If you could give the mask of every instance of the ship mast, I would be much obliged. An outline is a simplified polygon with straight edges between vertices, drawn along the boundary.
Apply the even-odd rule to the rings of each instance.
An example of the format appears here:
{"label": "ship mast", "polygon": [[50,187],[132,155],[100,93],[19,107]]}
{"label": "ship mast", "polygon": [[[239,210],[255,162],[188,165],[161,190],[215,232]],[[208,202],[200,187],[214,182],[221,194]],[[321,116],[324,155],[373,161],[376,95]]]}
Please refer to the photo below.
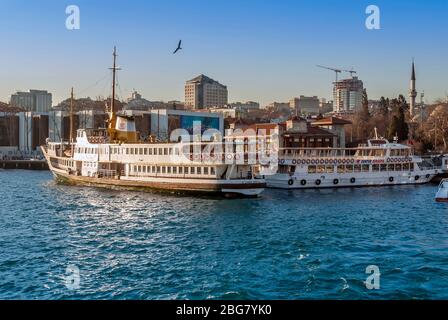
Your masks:
{"label": "ship mast", "polygon": [[121,69],[116,66],[116,58],[117,56],[116,51],[116,47],[114,47],[113,56],[113,67],[109,69],[113,70],[112,71],[113,80],[112,78],[112,93],[110,111],[110,118],[108,132],[109,130],[109,135],[111,140],[115,140],[116,132],[116,118],[115,101],[116,79],[116,71]]}
{"label": "ship mast", "polygon": [[70,110],[70,127],[69,142],[70,144],[73,143],[73,138],[74,122],[73,109],[73,105],[74,95],[73,86],[71,89]]}

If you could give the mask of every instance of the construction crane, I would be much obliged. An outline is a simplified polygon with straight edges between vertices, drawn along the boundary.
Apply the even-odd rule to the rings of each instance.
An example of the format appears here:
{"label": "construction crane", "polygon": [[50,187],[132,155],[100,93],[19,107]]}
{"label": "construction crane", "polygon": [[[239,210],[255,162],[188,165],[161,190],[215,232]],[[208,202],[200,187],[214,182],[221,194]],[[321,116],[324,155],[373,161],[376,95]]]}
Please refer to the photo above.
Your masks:
{"label": "construction crane", "polygon": [[343,70],[333,68],[320,65],[317,65],[317,67],[330,70],[334,71],[336,76],[336,82],[338,82],[338,73],[341,73]]}
{"label": "construction crane", "polygon": [[350,75],[353,79],[353,74],[357,73],[357,71],[353,70],[353,68],[350,70],[341,70],[344,72],[350,73]]}

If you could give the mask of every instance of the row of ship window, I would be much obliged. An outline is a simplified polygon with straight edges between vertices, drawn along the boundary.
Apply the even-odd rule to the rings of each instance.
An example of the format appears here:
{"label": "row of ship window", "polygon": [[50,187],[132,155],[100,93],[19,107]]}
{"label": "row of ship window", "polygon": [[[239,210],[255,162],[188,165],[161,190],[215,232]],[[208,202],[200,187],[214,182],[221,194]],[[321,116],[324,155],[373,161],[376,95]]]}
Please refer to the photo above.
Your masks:
{"label": "row of ship window", "polygon": [[[352,156],[354,151],[350,149],[293,149],[284,149],[280,151],[280,154],[285,155],[291,155],[303,157],[333,157],[348,156]],[[371,157],[385,157],[387,149],[366,149],[364,150],[357,150],[356,156]],[[389,157],[407,156],[411,155],[409,149],[390,149]]]}
{"label": "row of ship window", "polygon": [[319,166],[312,165],[308,166],[308,173],[334,173],[335,171],[339,173],[362,172],[369,172],[392,171],[414,171],[414,163],[408,163],[404,164],[376,164],[372,165],[370,171],[370,165],[343,165],[333,166],[317,165]]}
{"label": "row of ship window", "polygon": [[[116,148],[112,147],[111,150],[111,154],[139,155],[173,155],[173,153],[177,155],[179,154],[179,150],[176,148],[141,148],[143,147],[137,148]],[[98,154],[98,148],[76,147],[74,152],[85,154]]]}
{"label": "row of ship window", "polygon": [[171,155],[176,154],[174,155],[179,155],[179,150],[176,148],[152,148],[144,147],[146,148],[139,147],[141,148],[112,148],[111,151],[112,154],[138,155]]}
{"label": "row of ship window", "polygon": [[179,174],[202,175],[215,175],[215,167],[204,167],[170,166],[155,166],[137,165],[133,165],[132,168],[133,173],[152,174]]}

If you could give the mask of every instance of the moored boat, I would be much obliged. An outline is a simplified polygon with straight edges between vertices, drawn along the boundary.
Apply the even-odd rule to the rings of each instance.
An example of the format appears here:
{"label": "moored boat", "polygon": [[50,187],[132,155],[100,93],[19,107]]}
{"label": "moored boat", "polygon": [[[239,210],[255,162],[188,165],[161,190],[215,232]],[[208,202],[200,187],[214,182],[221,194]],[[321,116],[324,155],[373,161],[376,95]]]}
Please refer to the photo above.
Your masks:
{"label": "moored boat", "polygon": [[[156,138],[151,141],[141,141],[135,127],[135,119],[131,116],[117,113],[114,106],[115,96],[115,88],[116,54],[114,49],[113,82],[111,103],[107,129],[80,129],[76,131],[76,138],[73,128],[73,109],[70,113],[70,141],[48,142],[41,148],[50,169],[58,182],[75,185],[91,186],[116,189],[146,190],[160,190],[190,193],[218,194],[230,197],[235,196],[256,197],[265,189],[265,180],[258,178],[260,167],[256,162],[246,161],[245,155],[238,159],[233,147],[224,146],[225,141],[197,141],[190,135],[190,142],[172,142],[172,140],[160,141]],[[73,108],[73,93],[71,108]]]}
{"label": "moored boat", "polygon": [[279,168],[277,174],[266,176],[267,187],[290,189],[349,187],[402,185],[411,184],[423,184],[431,181],[440,171],[420,157],[413,155],[411,147],[394,142],[392,143],[383,138],[369,139],[367,145],[362,145],[356,148],[284,148],[279,150]]}
{"label": "moored boat", "polygon": [[435,199],[438,202],[448,202],[448,179],[444,179],[440,182],[438,190],[436,194]]}

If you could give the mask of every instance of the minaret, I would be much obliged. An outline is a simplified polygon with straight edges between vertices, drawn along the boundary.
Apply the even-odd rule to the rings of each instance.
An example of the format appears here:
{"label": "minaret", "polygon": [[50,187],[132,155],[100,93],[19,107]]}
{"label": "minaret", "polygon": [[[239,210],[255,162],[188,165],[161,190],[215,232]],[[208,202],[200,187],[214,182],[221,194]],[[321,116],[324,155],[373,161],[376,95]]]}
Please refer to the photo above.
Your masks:
{"label": "minaret", "polygon": [[411,121],[413,116],[416,104],[417,91],[416,90],[416,81],[415,70],[414,59],[412,62],[412,73],[411,78],[409,95],[410,101],[410,108],[409,113],[410,111],[410,115]]}

